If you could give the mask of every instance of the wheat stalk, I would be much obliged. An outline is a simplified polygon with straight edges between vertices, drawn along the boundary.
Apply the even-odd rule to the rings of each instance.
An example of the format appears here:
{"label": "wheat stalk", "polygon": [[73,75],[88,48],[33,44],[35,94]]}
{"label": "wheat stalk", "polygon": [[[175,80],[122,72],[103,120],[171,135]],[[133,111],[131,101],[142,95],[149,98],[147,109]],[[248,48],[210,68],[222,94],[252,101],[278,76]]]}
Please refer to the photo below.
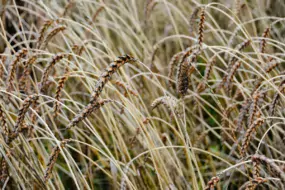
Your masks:
{"label": "wheat stalk", "polygon": [[41,92],[45,92],[46,88],[46,82],[47,84],[49,74],[51,70],[57,62],[58,62],[65,57],[64,56],[63,54],[57,54],[59,55],[54,55],[48,63],[44,70],[40,84],[40,90]]}

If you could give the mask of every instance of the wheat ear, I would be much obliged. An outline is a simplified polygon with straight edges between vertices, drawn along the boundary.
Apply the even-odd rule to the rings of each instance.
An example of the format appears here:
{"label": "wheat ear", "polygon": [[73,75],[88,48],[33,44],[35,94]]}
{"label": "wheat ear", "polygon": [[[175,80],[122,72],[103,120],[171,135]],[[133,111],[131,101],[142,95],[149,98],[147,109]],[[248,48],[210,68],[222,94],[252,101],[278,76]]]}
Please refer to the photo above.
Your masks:
{"label": "wheat ear", "polygon": [[44,40],[44,36],[49,27],[53,24],[54,20],[49,20],[45,21],[45,22],[41,28],[39,32],[39,36],[37,40],[36,47],[38,50],[42,44],[43,40]]}
{"label": "wheat ear", "polygon": [[241,110],[240,108],[239,115],[237,121],[236,131],[240,131],[242,127],[243,122],[245,117],[248,112],[250,106],[252,102],[250,98],[246,99],[242,105]]}
{"label": "wheat ear", "polygon": [[[238,67],[239,69],[240,63],[236,64],[236,63],[238,60],[239,59],[235,55],[230,58],[229,63],[227,68],[226,73],[223,78],[222,81],[218,87],[218,89],[222,88],[227,82],[232,77],[234,76],[228,77],[229,73],[233,73],[233,75]],[[250,45],[251,41],[252,40],[245,40],[245,41],[237,45],[236,50],[236,51],[240,52]],[[227,87],[229,87],[228,85]],[[236,68],[233,68],[234,67]]]}
{"label": "wheat ear", "polygon": [[213,177],[212,177],[208,183],[207,184],[207,185],[204,190],[213,190],[217,184],[220,180],[221,179],[217,176]]}
{"label": "wheat ear", "polygon": [[64,148],[68,142],[70,140],[63,140],[60,144],[60,146],[61,147],[57,146],[54,148],[53,149],[48,161],[45,172],[44,173],[44,182],[47,183],[47,182],[50,178],[52,173],[53,168],[55,164],[60,152],[60,148]]}
{"label": "wheat ear", "polygon": [[39,97],[39,95],[35,94],[27,97],[24,101],[22,106],[19,110],[19,111],[16,122],[15,121],[14,129],[12,133],[11,132],[7,141],[7,144],[10,144],[14,139],[18,137],[19,133],[22,132],[22,128],[24,124],[25,115],[27,112],[29,108],[32,104],[36,102]]}
{"label": "wheat ear", "polygon": [[160,97],[154,100],[151,105],[152,109],[154,109],[160,105],[162,104],[163,105],[166,107],[170,114],[171,116],[173,112],[174,112],[179,118],[181,114],[179,113],[177,100],[172,97],[168,96],[162,96],[164,97]]}
{"label": "wheat ear", "polygon": [[3,184],[6,180],[9,174],[7,160],[6,162],[5,158],[2,158],[1,163],[1,181]]}
{"label": "wheat ear", "polygon": [[264,32],[263,32],[261,41],[260,42],[260,52],[263,53],[265,52],[266,44],[266,38],[269,36],[270,30],[272,28],[268,27],[267,27]]}
{"label": "wheat ear", "polygon": [[[63,76],[59,79],[58,85],[56,89],[56,93],[55,98],[56,100],[53,108],[54,110],[54,117],[57,117],[59,111],[60,105],[60,101],[61,93],[64,87],[64,85],[68,78],[70,73],[69,72],[68,66],[65,67],[65,72]],[[80,56],[83,51],[82,46],[81,48],[77,45],[73,45],[72,50],[72,52],[74,52]],[[70,61],[72,59],[73,55],[71,54],[70,53],[67,57],[68,60]]]}
{"label": "wheat ear", "polygon": [[185,52],[179,52],[175,54],[171,59],[169,65],[169,70],[168,75],[169,79],[172,79],[174,71],[175,66],[177,65],[180,58],[184,53]]}
{"label": "wheat ear", "polygon": [[110,100],[106,99],[108,100],[101,100],[94,102],[88,104],[83,110],[83,111],[76,115],[68,125],[66,128],[68,129],[75,126],[81,121],[86,118],[93,112],[97,110],[107,103],[112,102],[114,101]]}
{"label": "wheat ear", "polygon": [[197,57],[197,52],[193,52],[189,57],[185,57],[185,54],[182,58],[182,60],[178,67],[177,72],[177,92],[183,96],[185,96],[187,92],[189,84],[189,77],[195,70],[194,62],[195,64]]}
{"label": "wheat ear", "polygon": [[241,65],[241,63],[242,62],[238,61],[236,62],[235,62],[233,66],[231,68],[228,75],[227,76],[225,84],[225,87],[228,93],[230,90],[231,84],[234,76],[236,72]]}
{"label": "wheat ear", "polygon": [[56,89],[55,98],[56,101],[54,105],[54,117],[57,117],[60,106],[60,101],[61,93],[64,87],[64,85],[67,79],[68,79],[69,73],[68,69],[66,67],[66,71],[65,73],[59,80],[58,85]]}
{"label": "wheat ear", "polygon": [[[273,116],[275,111],[275,108],[277,104],[280,97],[280,93],[282,93],[284,91],[285,87],[285,80],[283,80],[279,86],[278,91],[279,92],[276,92],[273,98],[269,107],[269,116]],[[272,124],[272,119],[271,122]]]}
{"label": "wheat ear", "polygon": [[255,190],[258,186],[259,185],[267,182],[268,180],[266,178],[258,177],[256,178],[255,178],[249,182],[250,183],[246,186],[245,190]]}
{"label": "wheat ear", "polygon": [[61,13],[60,17],[65,17],[71,8],[75,5],[75,1],[70,1],[64,8],[64,10],[62,14]]}
{"label": "wheat ear", "polygon": [[1,63],[0,68],[0,79],[2,79],[4,75],[5,65],[5,64],[7,57],[4,55],[0,55],[1,60],[0,58],[1,62],[0,65]]}
{"label": "wheat ear", "polygon": [[204,74],[204,77],[202,82],[200,82],[197,88],[197,92],[200,93],[206,89],[206,84],[209,79],[211,71],[212,71],[213,65],[217,64],[216,63],[216,58],[214,57],[209,61],[207,62]]}
{"label": "wheat ear", "polygon": [[253,164],[253,177],[256,178],[260,177],[260,162],[257,160],[252,160]]}
{"label": "wheat ear", "polygon": [[108,82],[111,78],[112,76],[119,68],[120,67],[126,63],[133,63],[137,61],[133,58],[134,57],[127,55],[122,56],[118,57],[118,59],[111,63],[109,66],[101,75],[98,82],[96,84],[95,89],[89,104],[78,114],[75,117],[68,125],[67,128],[70,128],[76,125],[85,118],[89,116],[93,111],[101,107],[106,101],[97,102],[98,99],[104,87]]}
{"label": "wheat ear", "polygon": [[17,65],[20,61],[27,53],[28,52],[26,48],[21,49],[16,55],[15,58],[12,62],[10,67],[7,79],[7,91],[11,91],[13,82],[15,75],[16,71],[16,67]]}
{"label": "wheat ear", "polygon": [[202,46],[204,35],[205,20],[206,18],[205,14],[205,10],[203,7],[200,14],[200,19],[198,33],[198,38],[199,50],[203,49],[202,48]]}
{"label": "wheat ear", "polygon": [[242,145],[241,153],[241,157],[244,157],[246,153],[247,149],[249,146],[250,140],[251,142],[251,138],[253,134],[254,133],[255,133],[258,127],[264,123],[264,119],[260,118],[258,118],[258,119],[254,121],[252,125],[247,129]]}
{"label": "wheat ear", "polygon": [[121,81],[117,81],[119,80],[115,81],[115,84],[120,87],[124,89],[125,91],[124,96],[126,97],[128,96],[128,92],[132,95],[137,97],[138,95],[138,93],[134,90],[127,84]]}
{"label": "wheat ear", "polygon": [[150,14],[156,5],[157,4],[159,3],[155,0],[148,0],[145,6],[144,14],[145,16],[145,22],[147,22],[149,18]]}
{"label": "wheat ear", "polygon": [[2,128],[2,132],[5,139],[5,142],[9,136],[10,133],[6,118],[5,114],[2,108],[2,106],[0,103],[0,123]]}
{"label": "wheat ear", "polygon": [[49,62],[48,63],[44,70],[40,84],[40,91],[43,92],[47,89],[45,87],[48,80],[48,77],[51,70],[57,62],[58,62],[65,57],[64,56],[63,54],[59,54],[54,56],[53,56]]}
{"label": "wheat ear", "polygon": [[17,133],[22,130],[21,129],[22,125],[24,122],[25,115],[31,105],[37,101],[39,97],[39,95],[35,94],[33,95],[31,95],[27,97],[24,101],[22,106],[19,110],[19,111],[15,125],[14,124],[14,129],[16,133]]}
{"label": "wheat ear", "polygon": [[275,163],[272,159],[267,158],[266,156],[262,155],[260,155],[256,154],[252,156],[252,160],[255,161],[259,161],[261,165],[263,165],[271,171],[271,173],[274,177],[278,177],[282,182],[284,185],[285,183],[285,175],[284,171],[281,170],[280,167],[276,164]]}
{"label": "wheat ear", "polygon": [[189,32],[191,36],[194,31],[195,29],[195,25],[197,30],[196,20],[198,15],[198,14],[201,10],[201,7],[196,7],[193,11],[190,17],[189,26],[190,24],[189,31]]}
{"label": "wheat ear", "polygon": [[[105,8],[105,6],[103,5],[98,8],[93,16],[91,21],[92,23],[95,22],[98,16]],[[91,24],[90,22],[89,24]]]}
{"label": "wheat ear", "polygon": [[260,92],[259,94],[258,92],[254,94],[252,98],[252,102],[249,109],[249,115],[247,123],[248,126],[250,126],[255,119],[256,114],[258,110],[258,101],[260,97]]}
{"label": "wheat ear", "polygon": [[65,30],[66,28],[65,26],[61,25],[56,27],[51,31],[50,32],[46,37],[43,43],[41,44],[40,49],[45,49],[47,46],[49,42],[54,36],[60,32]]}
{"label": "wheat ear", "polygon": [[20,90],[25,90],[27,93],[28,86],[27,88],[28,81],[27,81],[30,74],[30,65],[34,64],[37,59],[37,56],[34,56],[30,57],[26,63],[25,62],[23,74],[20,79],[20,83],[19,86]]}
{"label": "wheat ear", "polygon": [[277,67],[280,62],[281,61],[274,60],[276,59],[271,59],[265,66],[263,69],[264,69],[266,73],[269,73],[270,72]]}

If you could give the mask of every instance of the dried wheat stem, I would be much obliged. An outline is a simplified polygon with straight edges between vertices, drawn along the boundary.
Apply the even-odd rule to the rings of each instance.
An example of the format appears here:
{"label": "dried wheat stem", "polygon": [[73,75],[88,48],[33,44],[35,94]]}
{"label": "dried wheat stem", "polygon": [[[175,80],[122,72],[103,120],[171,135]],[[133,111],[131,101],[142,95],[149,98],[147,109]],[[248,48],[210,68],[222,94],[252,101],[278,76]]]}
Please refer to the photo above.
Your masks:
{"label": "dried wheat stem", "polygon": [[272,159],[267,158],[266,156],[262,155],[260,155],[256,154],[252,156],[252,160],[255,161],[259,161],[262,165],[266,166],[274,177],[276,177],[280,178],[280,179],[284,185],[285,183],[285,175],[284,171],[283,171],[279,168],[281,167],[276,164],[275,163]]}
{"label": "dried wheat stem", "polygon": [[17,51],[17,53],[14,60],[12,62],[10,66],[10,67],[7,79],[7,91],[11,91],[12,90],[12,86],[16,71],[16,67],[17,65],[20,61],[27,53],[28,52],[26,48],[21,49],[18,53]]}
{"label": "dried wheat stem", "polygon": [[53,56],[47,65],[44,70],[40,84],[40,88],[41,90],[39,91],[43,92],[47,89],[45,87],[48,80],[48,77],[51,70],[57,62],[58,62],[65,57],[64,56],[63,54],[59,54],[54,56]]}
{"label": "dried wheat stem", "polygon": [[65,30],[66,28],[65,26],[61,25],[56,27],[49,33],[48,34],[45,39],[43,43],[41,44],[40,49],[45,49],[49,42],[54,36],[60,32]]}
{"label": "dried wheat stem", "polygon": [[45,172],[44,173],[44,182],[47,183],[47,182],[50,178],[51,177],[53,168],[59,155],[61,149],[59,149],[61,148],[59,147],[64,148],[68,142],[68,140],[63,140],[62,142],[61,140],[60,147],[58,146],[54,147],[48,161]]}
{"label": "dried wheat stem", "polygon": [[213,190],[219,181],[221,179],[217,176],[213,177],[211,179],[207,184],[207,185],[204,190]]}
{"label": "dried wheat stem", "polygon": [[264,123],[264,119],[260,118],[258,118],[258,119],[254,121],[252,125],[247,129],[242,145],[241,153],[241,157],[244,157],[249,146],[250,140],[251,142],[251,138],[253,134],[254,133],[255,133],[258,127]]}

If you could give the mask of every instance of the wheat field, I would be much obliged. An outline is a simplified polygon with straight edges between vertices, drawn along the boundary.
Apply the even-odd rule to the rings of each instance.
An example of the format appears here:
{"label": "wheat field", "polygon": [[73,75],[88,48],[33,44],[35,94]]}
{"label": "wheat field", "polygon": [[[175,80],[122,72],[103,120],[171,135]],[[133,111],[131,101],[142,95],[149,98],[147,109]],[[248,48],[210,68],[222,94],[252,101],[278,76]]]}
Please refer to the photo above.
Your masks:
{"label": "wheat field", "polygon": [[116,189],[124,190],[157,189],[173,190],[190,189],[220,190],[229,189],[251,190],[258,189],[285,189],[285,95],[285,4],[284,0],[0,0],[0,184],[3,189]]}

